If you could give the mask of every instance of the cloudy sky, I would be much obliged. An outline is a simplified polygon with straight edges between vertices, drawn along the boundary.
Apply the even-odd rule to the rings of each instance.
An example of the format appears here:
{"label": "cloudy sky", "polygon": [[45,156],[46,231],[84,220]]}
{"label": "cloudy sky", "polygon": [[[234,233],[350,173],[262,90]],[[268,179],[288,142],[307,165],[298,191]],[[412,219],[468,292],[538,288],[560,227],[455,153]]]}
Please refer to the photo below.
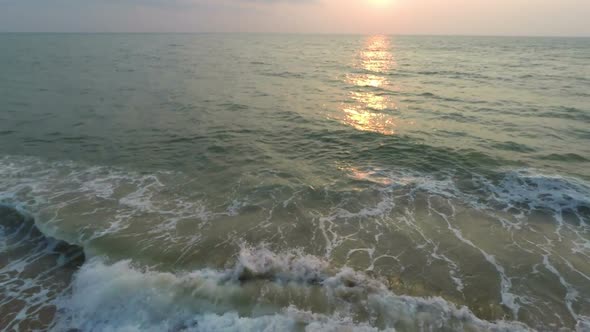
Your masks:
{"label": "cloudy sky", "polygon": [[590,0],[0,0],[0,31],[117,32],[276,32],[430,34],[517,35],[547,35],[590,36]]}

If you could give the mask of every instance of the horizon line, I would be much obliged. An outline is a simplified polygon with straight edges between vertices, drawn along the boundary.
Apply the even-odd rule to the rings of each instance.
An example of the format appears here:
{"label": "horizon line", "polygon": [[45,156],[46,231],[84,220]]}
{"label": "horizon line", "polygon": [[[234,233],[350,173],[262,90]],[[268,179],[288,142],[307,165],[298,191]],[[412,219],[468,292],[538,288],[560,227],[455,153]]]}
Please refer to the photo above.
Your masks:
{"label": "horizon line", "polygon": [[252,31],[0,31],[0,34],[90,34],[178,34],[251,34],[292,35],[323,35],[360,36],[375,35],[425,37],[484,37],[541,38],[590,38],[590,35],[550,35],[498,34],[455,34],[401,33],[388,33],[384,32],[378,33],[365,33],[343,32],[274,32]]}

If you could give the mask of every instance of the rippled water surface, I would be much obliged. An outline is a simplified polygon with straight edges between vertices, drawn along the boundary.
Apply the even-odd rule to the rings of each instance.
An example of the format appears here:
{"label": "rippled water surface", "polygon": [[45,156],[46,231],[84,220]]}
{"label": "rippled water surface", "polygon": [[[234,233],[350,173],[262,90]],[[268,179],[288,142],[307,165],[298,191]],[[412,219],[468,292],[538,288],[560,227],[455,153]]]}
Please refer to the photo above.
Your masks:
{"label": "rippled water surface", "polygon": [[286,330],[300,331],[385,330],[410,331],[524,331],[590,331],[590,39],[217,34],[2,34],[0,58],[0,287],[0,329],[167,331]]}

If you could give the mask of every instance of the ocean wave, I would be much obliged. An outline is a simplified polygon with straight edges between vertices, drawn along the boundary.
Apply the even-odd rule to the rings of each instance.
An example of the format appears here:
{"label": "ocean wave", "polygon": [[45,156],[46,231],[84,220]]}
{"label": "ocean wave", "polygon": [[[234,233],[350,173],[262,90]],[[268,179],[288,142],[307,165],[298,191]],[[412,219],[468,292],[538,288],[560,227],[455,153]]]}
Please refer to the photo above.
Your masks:
{"label": "ocean wave", "polygon": [[[40,159],[27,157],[5,157],[0,160],[0,175],[4,179],[0,185],[0,203],[9,204],[34,215],[39,228],[49,236],[77,244],[82,244],[109,234],[126,230],[135,223],[150,224],[153,228],[145,231],[159,233],[174,229],[180,223],[190,222],[200,228],[215,219],[239,215],[239,209],[248,209],[248,200],[254,200],[253,195],[274,189],[265,185],[252,187],[252,192],[242,192],[241,196],[229,195],[214,206],[206,203],[212,199],[203,192],[189,190],[184,186],[194,180],[184,174],[168,172],[141,173],[110,167],[85,167],[72,162],[47,162]],[[335,199],[342,199],[360,191],[375,192],[383,199],[390,200],[387,204],[383,202],[374,207],[365,204],[359,211],[358,216],[371,217],[390,213],[395,203],[393,198],[422,193],[455,200],[478,210],[505,211],[517,216],[529,215],[537,211],[550,211],[557,222],[561,222],[563,216],[573,214],[580,226],[585,227],[590,223],[590,184],[582,179],[564,176],[543,174],[533,169],[517,169],[486,176],[473,173],[459,176],[452,173],[436,173],[428,174],[421,172],[370,167],[343,169],[353,180],[369,183],[348,193],[331,186],[320,189]],[[298,189],[289,187],[285,202],[298,198],[304,200],[306,196],[314,197],[317,190],[306,186]],[[88,224],[94,217],[103,219],[92,225]],[[346,215],[345,211],[337,206],[337,210]],[[84,227],[84,236],[78,231]],[[258,210],[269,208],[259,205]]]}
{"label": "ocean wave", "polygon": [[[317,321],[300,322],[285,313],[290,305],[304,316],[323,315],[322,321],[340,325],[342,317],[352,317],[355,328],[390,328],[415,330],[425,326],[443,330],[456,328],[458,306],[443,310],[440,301],[451,307],[451,302],[470,305],[468,323],[481,327],[470,319],[521,319],[537,329],[551,327],[536,313],[558,308],[552,324],[571,327],[585,324],[588,314],[582,302],[588,291],[584,283],[590,274],[579,259],[590,256],[590,242],[587,235],[590,215],[590,185],[582,179],[541,173],[531,169],[509,170],[486,175],[425,172],[372,167],[344,167],[337,182],[316,188],[306,185],[296,186],[279,176],[275,184],[266,170],[261,183],[254,174],[217,202],[203,193],[186,189],[193,179],[182,173],[161,172],[141,173],[113,167],[89,167],[73,162],[49,162],[34,158],[12,156],[0,159],[0,201],[32,215],[40,229],[47,235],[83,246],[87,257],[95,257],[85,264],[73,285],[90,277],[86,269],[115,274],[117,268],[148,283],[141,287],[157,289],[151,276],[166,277],[174,281],[163,291],[165,304],[190,315],[171,319],[169,329],[196,328],[193,319],[212,322],[217,319],[246,324],[290,324],[312,328]],[[85,330],[93,321],[83,307],[75,307],[75,292],[59,301],[70,318],[59,323]],[[207,297],[187,298],[190,289],[177,290],[177,285],[203,279],[204,274],[220,292],[230,292],[228,296]],[[549,297],[535,289],[536,284],[526,282],[526,275],[545,278],[553,288]],[[150,312],[142,312],[144,297],[156,299],[157,290],[142,293],[138,289],[136,308],[121,308],[149,317]],[[268,246],[253,248],[244,245],[236,252],[236,243],[270,242]],[[490,288],[485,299],[473,299],[471,294],[482,287]],[[416,293],[402,284],[412,277],[422,290]],[[108,310],[116,303],[99,296],[96,300]],[[489,243],[485,233],[494,231],[497,244]],[[121,318],[120,324],[139,324],[147,329],[153,327]],[[426,311],[400,313],[408,306]],[[445,296],[430,304],[432,293]],[[112,282],[106,275],[96,285]],[[432,281],[425,279],[429,272],[437,273]],[[480,283],[478,275],[484,271],[488,274]],[[408,324],[399,317],[415,317]],[[113,321],[103,328],[114,328],[118,323]],[[434,317],[445,318],[439,327]],[[428,285],[448,281],[449,286]],[[536,238],[542,226],[544,238]]]}
{"label": "ocean wave", "polygon": [[569,211],[576,213],[583,225],[590,216],[590,183],[581,179],[567,176],[543,174],[533,169],[520,169],[505,171],[492,177],[471,173],[471,180],[459,178],[452,173],[435,175],[428,175],[412,171],[402,170],[393,171],[381,168],[366,168],[364,169],[352,169],[351,177],[379,184],[389,190],[405,190],[412,193],[421,192],[458,200],[475,208],[494,210],[500,208],[504,210],[515,209],[528,215],[536,210],[544,210],[551,211],[557,216]]}
{"label": "ocean wave", "polygon": [[495,183],[480,177],[476,180],[482,184],[485,192],[489,193],[488,200],[502,205],[505,210],[515,208],[523,211],[528,214],[535,210],[542,209],[552,211],[559,221],[564,212],[570,211],[575,213],[582,225],[586,225],[590,210],[590,184],[580,179],[557,175],[546,175],[530,169],[520,169],[505,173],[501,180]]}
{"label": "ocean wave", "polygon": [[2,291],[0,295],[0,330],[17,330],[21,331],[47,328],[51,325],[55,311],[54,302],[60,295],[66,292],[73,274],[85,259],[82,248],[46,236],[36,228],[32,217],[13,207],[5,205],[0,205],[0,287]]}
{"label": "ocean wave", "polygon": [[[376,331],[380,330],[403,331],[454,331],[459,330],[482,331],[529,331],[525,325],[507,321],[489,322],[478,319],[466,307],[458,307],[440,298],[423,298],[394,295],[384,284],[361,273],[345,268],[326,274],[329,265],[318,258],[297,252],[275,253],[266,248],[243,246],[234,267],[224,271],[204,269],[182,274],[167,273],[134,267],[130,260],[109,264],[100,259],[94,259],[83,266],[73,282],[71,295],[61,298],[58,304],[59,313],[54,330],[80,329],[86,331],[161,331],[165,330],[200,331],[298,331]],[[313,302],[320,305],[322,311],[314,313]],[[263,280],[254,280],[251,276],[264,276]]]}
{"label": "ocean wave", "polygon": [[[585,180],[564,176],[543,174],[531,169],[510,170],[487,177],[477,174],[471,174],[471,179],[450,174],[427,175],[416,172],[369,168],[351,170],[351,177],[371,183],[382,191],[382,200],[371,209],[366,207],[356,212],[342,207],[323,221],[330,225],[320,227],[331,231],[326,238],[331,251],[347,239],[336,235],[333,229],[344,220],[354,220],[370,212],[371,222],[389,224],[393,221],[398,223],[395,234],[406,231],[420,239],[415,244],[433,259],[447,265],[449,277],[462,295],[471,277],[462,258],[440,251],[441,243],[445,241],[447,232],[455,239],[465,255],[472,250],[493,268],[498,278],[501,304],[512,312],[512,317],[521,317],[523,311],[537,310],[544,312],[540,293],[521,276],[528,271],[544,278],[559,278],[554,295],[563,299],[554,303],[565,311],[555,315],[559,320],[559,326],[570,325],[563,320],[571,319],[574,325],[586,324],[588,312],[585,308],[584,299],[589,290],[587,286],[587,266],[580,262],[590,256],[589,224],[590,220],[590,186]],[[365,249],[371,261],[370,271],[378,258],[390,257],[399,263],[399,256],[381,255],[369,243],[369,248]],[[473,233],[473,227],[494,233],[496,245],[489,244],[484,233]],[[427,232],[434,227],[432,223],[441,223],[443,227],[436,232],[434,237]],[[543,323],[528,322],[541,330],[550,329]],[[520,264],[516,263],[513,255],[523,255]],[[543,237],[537,238],[541,228]],[[428,211],[426,216],[421,210]],[[389,217],[395,214],[399,217]]]}
{"label": "ocean wave", "polygon": [[0,162],[0,175],[4,180],[0,185],[0,203],[10,204],[32,215],[38,228],[50,237],[66,241],[73,244],[82,245],[108,234],[120,232],[134,225],[151,221],[153,228],[145,230],[149,233],[160,232],[174,228],[178,222],[189,220],[198,223],[207,221],[211,216],[211,212],[206,209],[199,192],[183,195],[173,192],[179,185],[191,181],[182,174],[163,171],[147,174],[112,167],[94,166],[86,167],[70,161],[50,162],[30,157],[3,157]]}

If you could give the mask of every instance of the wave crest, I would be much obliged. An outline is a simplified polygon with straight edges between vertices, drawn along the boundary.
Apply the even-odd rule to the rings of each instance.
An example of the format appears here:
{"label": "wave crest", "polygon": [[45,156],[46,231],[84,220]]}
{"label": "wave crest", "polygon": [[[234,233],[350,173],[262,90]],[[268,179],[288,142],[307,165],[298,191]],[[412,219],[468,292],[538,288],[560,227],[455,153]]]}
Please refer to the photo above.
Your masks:
{"label": "wave crest", "polygon": [[[59,306],[62,313],[55,325],[56,330],[78,329],[89,331],[110,330],[153,331],[172,330],[195,331],[273,331],[277,330],[336,331],[419,330],[528,331],[527,327],[519,323],[501,321],[493,323],[478,319],[465,307],[459,308],[441,298],[421,298],[395,295],[381,282],[349,268],[344,268],[332,274],[327,273],[328,263],[300,252],[274,253],[265,247],[251,247],[243,246],[234,267],[226,270],[203,269],[183,274],[175,274],[134,267],[129,260],[110,264],[97,258],[84,265],[74,280],[71,296],[62,298]],[[243,280],[244,273],[265,278]]]}

